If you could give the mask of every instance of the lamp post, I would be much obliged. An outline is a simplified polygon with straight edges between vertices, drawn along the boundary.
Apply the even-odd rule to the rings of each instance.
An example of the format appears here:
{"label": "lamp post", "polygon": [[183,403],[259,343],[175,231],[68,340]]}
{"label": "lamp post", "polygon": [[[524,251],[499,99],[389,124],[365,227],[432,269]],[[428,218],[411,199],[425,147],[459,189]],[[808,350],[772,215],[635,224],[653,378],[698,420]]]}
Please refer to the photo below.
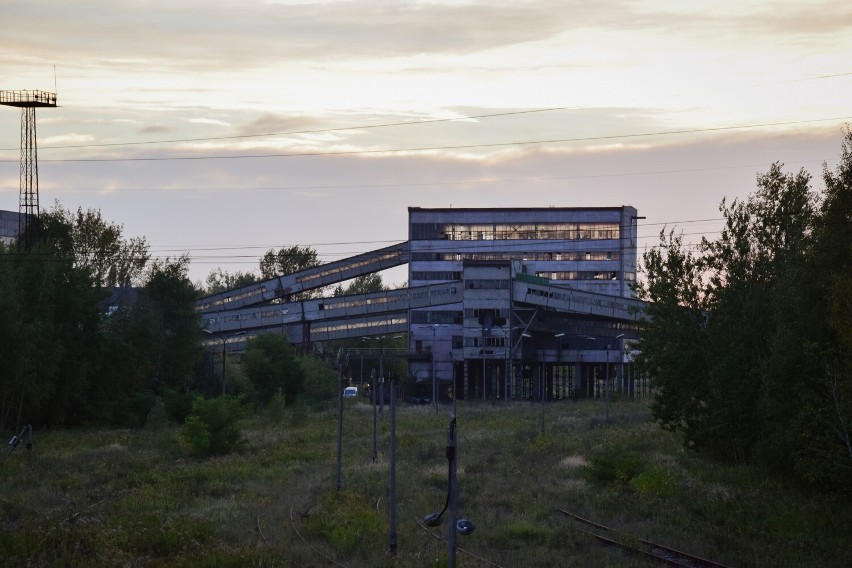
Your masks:
{"label": "lamp post", "polygon": [[226,342],[228,338],[230,338],[246,334],[246,332],[242,331],[226,337],[219,337],[211,331],[207,329],[202,329],[203,332],[213,337],[222,341],[222,395],[226,396],[226,359],[227,353]]}

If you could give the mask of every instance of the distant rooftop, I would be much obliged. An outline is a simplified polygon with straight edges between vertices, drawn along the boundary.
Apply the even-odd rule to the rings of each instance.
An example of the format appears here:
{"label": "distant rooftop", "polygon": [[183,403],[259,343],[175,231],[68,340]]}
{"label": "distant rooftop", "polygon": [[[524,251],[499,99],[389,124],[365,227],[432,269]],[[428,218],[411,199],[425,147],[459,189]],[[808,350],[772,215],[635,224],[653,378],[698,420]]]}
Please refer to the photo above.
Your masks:
{"label": "distant rooftop", "polygon": [[20,107],[57,107],[57,94],[39,90],[0,90],[0,105]]}

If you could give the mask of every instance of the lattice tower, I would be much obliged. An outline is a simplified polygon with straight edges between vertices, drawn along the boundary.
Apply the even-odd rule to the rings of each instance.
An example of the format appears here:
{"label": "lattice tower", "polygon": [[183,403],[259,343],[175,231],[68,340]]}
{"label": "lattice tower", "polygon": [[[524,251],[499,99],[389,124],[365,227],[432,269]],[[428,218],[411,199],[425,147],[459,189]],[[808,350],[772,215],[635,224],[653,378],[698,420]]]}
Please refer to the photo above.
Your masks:
{"label": "lattice tower", "polygon": [[56,94],[38,90],[0,90],[0,105],[17,107],[21,107],[21,138],[20,171],[19,220],[18,246],[27,251],[35,242],[39,225],[38,169],[35,108],[40,107],[56,107]]}

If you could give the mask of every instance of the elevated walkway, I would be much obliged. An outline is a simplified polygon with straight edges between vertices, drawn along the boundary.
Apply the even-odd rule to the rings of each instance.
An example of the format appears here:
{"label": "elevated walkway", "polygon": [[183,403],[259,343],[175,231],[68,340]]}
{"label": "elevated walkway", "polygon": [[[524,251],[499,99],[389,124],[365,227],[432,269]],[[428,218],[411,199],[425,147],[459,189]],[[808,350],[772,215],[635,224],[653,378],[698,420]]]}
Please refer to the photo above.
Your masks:
{"label": "elevated walkway", "polygon": [[[334,284],[408,263],[410,254],[408,241],[398,244],[204,298],[196,303],[204,328],[217,336],[250,335],[257,333],[274,331],[288,336],[291,343],[307,345],[312,342],[365,336],[408,332],[408,315],[410,310],[463,303],[464,282],[457,281],[358,295],[317,298],[299,301],[287,301],[293,294]],[[634,299],[576,290],[550,284],[547,280],[518,274],[512,282],[513,301],[515,305],[526,305],[560,312],[589,315],[625,321],[645,320],[645,302]]]}
{"label": "elevated walkway", "polygon": [[407,241],[384,248],[320,265],[315,267],[203,298],[196,302],[196,308],[199,312],[204,313],[235,310],[264,303],[277,299],[287,299],[294,294],[346,281],[351,279],[409,263],[409,246]]}
{"label": "elevated walkway", "polygon": [[617,296],[613,296],[570,289],[558,286],[531,282],[527,279],[515,279],[513,283],[513,301],[563,312],[582,314],[632,321],[644,320],[646,303],[640,300]]}
{"label": "elevated walkway", "polygon": [[409,309],[424,308],[461,302],[462,282],[451,282],[411,288],[394,290],[358,295],[320,298],[202,314],[204,328],[215,334],[232,334],[237,332],[279,328],[307,322],[311,323],[313,331],[325,328],[313,322],[335,322],[338,327],[342,320],[351,323],[353,329],[377,321],[376,316],[393,316],[406,318]]}

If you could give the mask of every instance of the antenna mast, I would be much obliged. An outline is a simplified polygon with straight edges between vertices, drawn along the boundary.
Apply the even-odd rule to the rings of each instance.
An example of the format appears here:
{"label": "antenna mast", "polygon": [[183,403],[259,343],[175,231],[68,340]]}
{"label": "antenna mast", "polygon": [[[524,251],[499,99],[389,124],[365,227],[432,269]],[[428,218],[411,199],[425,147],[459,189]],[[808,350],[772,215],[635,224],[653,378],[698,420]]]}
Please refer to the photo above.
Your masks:
{"label": "antenna mast", "polygon": [[38,174],[35,107],[56,107],[56,93],[37,90],[0,90],[0,105],[18,107],[22,108],[21,117],[20,191],[19,204],[19,221],[18,244],[22,250],[28,250],[35,243],[39,224]]}

